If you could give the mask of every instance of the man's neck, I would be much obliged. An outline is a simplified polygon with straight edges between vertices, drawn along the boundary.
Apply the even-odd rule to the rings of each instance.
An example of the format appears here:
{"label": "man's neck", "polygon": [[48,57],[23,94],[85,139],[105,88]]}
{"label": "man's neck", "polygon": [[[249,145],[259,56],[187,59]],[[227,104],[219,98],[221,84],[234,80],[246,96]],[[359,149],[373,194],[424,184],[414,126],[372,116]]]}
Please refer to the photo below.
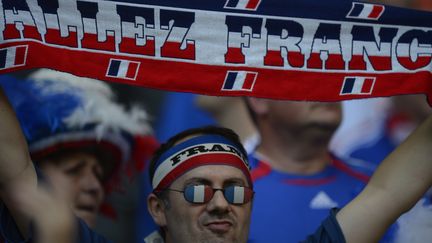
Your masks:
{"label": "man's neck", "polygon": [[265,134],[261,141],[261,143],[256,150],[259,156],[274,169],[283,172],[305,175],[318,173],[323,170],[328,165],[331,160],[328,148],[329,139],[317,138],[315,139],[284,136],[279,134],[272,136]]}

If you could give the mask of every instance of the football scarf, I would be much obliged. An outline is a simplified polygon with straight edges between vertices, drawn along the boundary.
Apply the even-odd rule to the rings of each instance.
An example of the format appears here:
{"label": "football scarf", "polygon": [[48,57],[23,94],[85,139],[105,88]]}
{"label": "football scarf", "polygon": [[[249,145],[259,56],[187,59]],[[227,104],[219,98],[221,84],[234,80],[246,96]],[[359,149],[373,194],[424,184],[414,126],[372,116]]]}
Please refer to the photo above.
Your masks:
{"label": "football scarf", "polygon": [[121,1],[99,0],[0,0],[0,73],[44,67],[107,81],[118,82],[158,89],[224,96],[250,96],[280,99],[322,101],[336,101],[350,99],[422,93],[432,96],[432,13],[388,6],[347,0],[292,0],[288,1],[266,0],[218,0],[208,1],[186,0],[125,0]]}

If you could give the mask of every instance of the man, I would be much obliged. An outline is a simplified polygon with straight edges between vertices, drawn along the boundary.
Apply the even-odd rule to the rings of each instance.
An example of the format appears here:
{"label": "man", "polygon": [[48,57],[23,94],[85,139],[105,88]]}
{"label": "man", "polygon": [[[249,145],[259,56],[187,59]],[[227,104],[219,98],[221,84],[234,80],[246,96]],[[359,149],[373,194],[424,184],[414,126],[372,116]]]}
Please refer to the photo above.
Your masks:
{"label": "man", "polygon": [[[175,110],[179,104],[186,102],[190,103],[187,109],[198,108],[203,110],[196,109],[195,113],[200,114],[204,111],[212,117],[219,126],[230,128],[239,136],[246,151],[252,151],[254,147],[259,139],[253,124],[250,120],[248,112],[244,103],[242,97],[218,97],[203,95],[199,95],[175,93],[169,93],[167,98],[173,106],[167,107],[170,110]],[[142,243],[144,239],[150,239],[157,233],[158,227],[154,223],[152,218],[147,209],[147,197],[153,190],[148,179],[146,177],[141,184],[142,190],[139,204],[143,208],[140,208],[137,225],[137,243]],[[188,113],[187,117],[180,118],[180,120],[187,120],[188,127],[197,127],[197,121],[195,116],[190,117],[193,112],[189,111],[185,112],[184,109],[177,110],[177,113]],[[169,119],[172,128],[178,126],[178,114],[176,119]],[[166,133],[173,129],[163,129]],[[171,112],[169,116],[176,117]],[[210,124],[201,123],[201,126]],[[149,177],[147,169],[146,176]],[[193,103],[191,98],[193,95]],[[163,138],[163,141],[168,140]]]}
{"label": "man", "polygon": [[[195,133],[176,139],[174,144],[166,145],[154,167],[155,172],[152,181],[154,192],[149,198],[149,207],[155,221],[165,233],[166,242],[179,242],[183,239],[194,240],[230,241],[245,242],[247,235],[247,227],[251,206],[251,191],[245,188],[252,187],[246,164],[241,152],[241,146],[237,147],[229,138],[209,135],[204,131],[200,133]],[[349,242],[376,242],[395,219],[414,205],[432,184],[432,163],[430,159],[432,143],[432,116],[423,125],[383,162],[363,192],[339,212],[333,211],[314,235],[307,242],[344,242],[344,238]],[[32,165],[26,145],[12,110],[3,94],[0,92],[0,115],[2,122],[0,129],[0,196],[10,210],[20,230],[24,235],[28,235],[28,226],[31,218],[16,206],[20,199],[15,196],[17,188],[28,188],[36,191],[37,179],[35,170]],[[107,242],[97,237],[84,225],[80,224],[80,242]],[[176,230],[178,226],[188,231],[184,235]],[[188,221],[179,220],[184,218]]]}
{"label": "man", "polygon": [[255,151],[249,157],[252,169],[252,175],[257,194],[252,212],[252,220],[250,234],[250,239],[254,242],[298,242],[315,230],[328,214],[328,210],[337,207],[342,207],[354,198],[363,188],[368,179],[365,175],[360,174],[351,169],[329,152],[329,144],[332,137],[341,122],[342,116],[341,105],[337,103],[280,101],[276,100],[253,98],[247,98],[247,103],[252,117],[260,134],[261,140]]}
{"label": "man", "polygon": [[229,129],[213,127],[190,129],[173,137],[158,150],[151,161],[150,176],[152,183],[153,191],[148,198],[148,208],[156,224],[160,226],[166,242],[246,242],[247,238],[252,204],[253,190],[246,153],[241,144],[238,136]]}

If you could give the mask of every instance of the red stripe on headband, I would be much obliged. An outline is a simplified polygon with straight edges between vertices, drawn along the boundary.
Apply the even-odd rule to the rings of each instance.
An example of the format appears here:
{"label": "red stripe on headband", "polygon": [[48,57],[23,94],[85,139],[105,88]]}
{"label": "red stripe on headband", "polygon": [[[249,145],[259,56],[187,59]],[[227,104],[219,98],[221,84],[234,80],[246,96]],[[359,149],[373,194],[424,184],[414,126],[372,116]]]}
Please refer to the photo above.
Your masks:
{"label": "red stripe on headband", "polygon": [[244,161],[237,156],[231,154],[223,153],[212,153],[210,154],[205,154],[196,156],[191,158],[184,161],[176,167],[164,177],[156,187],[155,190],[159,190],[163,189],[167,187],[175,180],[183,174],[190,170],[199,166],[210,165],[226,165],[235,167],[241,170],[245,175],[251,187],[252,185],[251,178],[249,170],[246,166]]}

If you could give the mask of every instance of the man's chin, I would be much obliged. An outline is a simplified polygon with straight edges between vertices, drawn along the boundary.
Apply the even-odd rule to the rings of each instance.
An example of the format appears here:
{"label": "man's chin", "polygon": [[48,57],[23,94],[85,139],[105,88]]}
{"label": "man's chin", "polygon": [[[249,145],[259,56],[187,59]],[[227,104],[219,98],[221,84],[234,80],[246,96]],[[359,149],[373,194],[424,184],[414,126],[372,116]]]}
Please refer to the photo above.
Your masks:
{"label": "man's chin", "polygon": [[299,131],[307,132],[305,131],[313,132],[317,133],[328,134],[332,135],[337,129],[339,127],[339,123],[333,122],[311,122],[299,128]]}
{"label": "man's chin", "polygon": [[[212,243],[239,243],[240,241],[234,237],[233,236],[231,233],[220,233],[210,232],[208,233],[201,238],[204,240],[199,242]],[[244,242],[246,242],[245,240]]]}

